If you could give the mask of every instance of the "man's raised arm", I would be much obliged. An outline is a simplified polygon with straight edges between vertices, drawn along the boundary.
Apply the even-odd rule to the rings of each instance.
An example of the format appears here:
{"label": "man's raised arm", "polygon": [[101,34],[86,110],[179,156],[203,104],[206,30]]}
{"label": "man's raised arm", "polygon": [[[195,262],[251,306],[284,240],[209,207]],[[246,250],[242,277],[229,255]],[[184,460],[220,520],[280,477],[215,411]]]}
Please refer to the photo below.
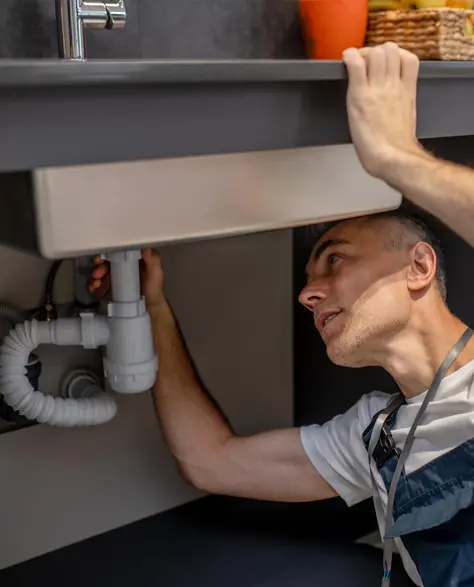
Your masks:
{"label": "man's raised arm", "polygon": [[346,51],[343,58],[348,70],[349,86],[347,97],[347,108],[351,134],[359,159],[368,173],[386,182],[415,204],[437,217],[474,247],[474,171],[467,167],[437,159],[424,150],[416,139],[416,99],[419,64],[417,57],[392,43],[388,43],[383,46],[361,50],[351,49]]}

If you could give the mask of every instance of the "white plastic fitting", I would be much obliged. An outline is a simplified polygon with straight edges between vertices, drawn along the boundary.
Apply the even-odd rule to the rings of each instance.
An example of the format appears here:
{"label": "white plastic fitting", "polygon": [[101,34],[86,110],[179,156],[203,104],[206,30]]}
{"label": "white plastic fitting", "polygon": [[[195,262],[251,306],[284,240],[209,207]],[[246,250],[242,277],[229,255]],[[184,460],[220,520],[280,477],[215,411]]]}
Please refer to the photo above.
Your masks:
{"label": "white plastic fitting", "polygon": [[110,254],[104,257],[110,262],[111,287],[112,299],[108,304],[108,324],[110,335],[104,360],[105,373],[112,389],[119,393],[129,394],[140,393],[151,388],[155,380],[157,371],[157,358],[154,352],[150,317],[146,309],[145,301],[140,292],[139,263],[141,256],[141,252],[132,250]]}
{"label": "white plastic fitting", "polygon": [[84,398],[93,397],[102,391],[99,378],[94,372],[87,369],[78,368],[69,372],[61,384],[61,397],[77,399]]}
{"label": "white plastic fitting", "polygon": [[61,319],[49,322],[26,322],[15,327],[5,339],[0,354],[0,392],[10,406],[28,419],[60,426],[83,426],[105,423],[115,416],[117,409],[114,399],[98,388],[94,389],[91,397],[71,398],[54,397],[33,389],[26,376],[26,367],[31,351],[41,344],[72,345],[81,345],[86,348],[97,348],[105,345],[104,371],[112,389],[120,393],[133,394],[148,391],[155,381],[158,363],[153,347],[151,323],[144,299],[140,294],[139,265],[141,255],[140,251],[125,251],[110,254],[106,257],[110,264],[112,292],[112,301],[108,303],[108,317],[97,316],[91,313],[82,313],[79,318]]}

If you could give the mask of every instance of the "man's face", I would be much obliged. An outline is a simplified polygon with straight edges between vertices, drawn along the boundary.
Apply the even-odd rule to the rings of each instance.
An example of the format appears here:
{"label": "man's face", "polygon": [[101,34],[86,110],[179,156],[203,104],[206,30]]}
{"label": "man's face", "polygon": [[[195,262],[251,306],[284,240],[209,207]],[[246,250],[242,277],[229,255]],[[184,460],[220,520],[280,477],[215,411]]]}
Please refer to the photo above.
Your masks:
{"label": "man's face", "polygon": [[300,294],[299,301],[313,313],[315,325],[326,345],[329,358],[336,364],[355,367],[376,364],[373,359],[379,349],[408,322],[412,305],[406,281],[406,274],[410,261],[408,247],[403,247],[399,250],[388,247],[390,232],[394,228],[391,220],[383,219],[369,221],[362,218],[341,223],[332,228],[317,242],[307,266],[307,284]]}

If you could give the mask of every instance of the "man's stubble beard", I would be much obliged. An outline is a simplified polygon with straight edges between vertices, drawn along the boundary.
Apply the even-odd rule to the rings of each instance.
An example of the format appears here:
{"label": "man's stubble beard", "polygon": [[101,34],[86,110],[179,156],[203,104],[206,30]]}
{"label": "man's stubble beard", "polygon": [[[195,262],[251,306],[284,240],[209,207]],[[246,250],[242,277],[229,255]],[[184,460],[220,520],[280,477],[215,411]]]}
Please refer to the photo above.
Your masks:
{"label": "man's stubble beard", "polygon": [[363,359],[364,351],[364,343],[367,339],[367,330],[357,332],[351,329],[344,327],[340,333],[334,334],[328,342],[326,349],[329,359],[335,364],[342,367],[357,367]]}
{"label": "man's stubble beard", "polygon": [[385,322],[375,319],[375,317],[367,318],[358,317],[357,319],[349,318],[348,324],[343,324],[340,332],[334,334],[328,342],[326,346],[327,354],[332,363],[342,367],[357,368],[370,366],[374,366],[379,363],[374,358],[376,353],[383,347],[385,342],[401,327],[401,322],[397,320]]}

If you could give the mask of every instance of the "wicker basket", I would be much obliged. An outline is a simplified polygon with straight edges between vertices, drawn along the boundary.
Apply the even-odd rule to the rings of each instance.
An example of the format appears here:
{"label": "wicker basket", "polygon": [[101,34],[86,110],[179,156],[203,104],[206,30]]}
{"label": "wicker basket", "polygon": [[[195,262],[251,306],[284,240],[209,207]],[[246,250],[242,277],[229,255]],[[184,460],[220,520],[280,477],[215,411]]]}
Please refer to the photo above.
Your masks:
{"label": "wicker basket", "polygon": [[391,41],[416,54],[420,60],[474,60],[474,38],[473,34],[474,10],[441,8],[439,9],[395,10],[374,11],[369,13],[366,45],[372,46]]}

